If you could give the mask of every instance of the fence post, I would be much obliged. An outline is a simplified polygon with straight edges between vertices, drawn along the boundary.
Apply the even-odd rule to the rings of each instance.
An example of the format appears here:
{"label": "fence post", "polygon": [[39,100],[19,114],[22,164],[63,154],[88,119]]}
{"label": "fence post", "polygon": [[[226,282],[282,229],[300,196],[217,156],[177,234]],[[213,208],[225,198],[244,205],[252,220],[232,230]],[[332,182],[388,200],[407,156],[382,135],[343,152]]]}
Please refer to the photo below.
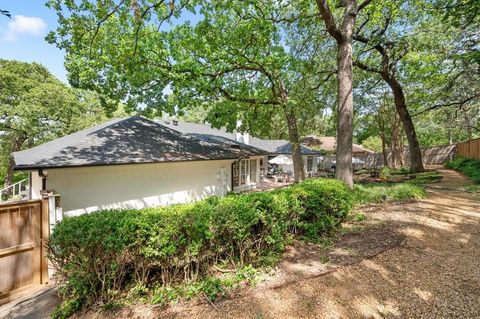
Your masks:
{"label": "fence post", "polygon": [[46,245],[50,234],[49,227],[49,200],[44,198],[43,197],[41,208],[41,259],[42,257],[41,266],[41,283],[48,283],[49,278],[48,271],[47,246]]}

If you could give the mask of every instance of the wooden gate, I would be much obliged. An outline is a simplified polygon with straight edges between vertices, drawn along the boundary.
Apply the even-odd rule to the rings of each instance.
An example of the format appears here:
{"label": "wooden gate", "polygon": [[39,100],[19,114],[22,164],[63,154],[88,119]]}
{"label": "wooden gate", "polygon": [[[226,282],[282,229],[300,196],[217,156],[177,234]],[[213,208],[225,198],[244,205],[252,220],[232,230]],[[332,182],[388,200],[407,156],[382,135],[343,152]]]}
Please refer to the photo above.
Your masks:
{"label": "wooden gate", "polygon": [[0,205],[0,300],[10,296],[14,293],[47,282],[48,278],[48,265],[46,257],[46,253],[44,245],[49,233],[48,216],[48,200],[30,200],[7,203]]}

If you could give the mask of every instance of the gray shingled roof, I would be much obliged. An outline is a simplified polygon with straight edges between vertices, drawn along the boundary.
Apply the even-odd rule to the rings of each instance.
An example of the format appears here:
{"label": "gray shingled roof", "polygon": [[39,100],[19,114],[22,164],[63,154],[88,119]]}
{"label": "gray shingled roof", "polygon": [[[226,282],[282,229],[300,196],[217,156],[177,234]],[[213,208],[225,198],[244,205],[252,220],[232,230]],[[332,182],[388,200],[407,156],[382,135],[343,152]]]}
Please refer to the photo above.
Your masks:
{"label": "gray shingled roof", "polygon": [[[236,140],[236,132],[228,132],[224,129],[215,129],[206,124],[201,124],[181,122],[174,124],[171,122],[159,121],[159,123],[186,135],[193,136],[199,138],[206,138],[214,136],[220,137],[234,141]],[[291,154],[292,152],[290,142],[285,140],[266,140],[250,136],[249,141],[249,145],[269,153],[269,155]],[[301,151],[303,155],[318,155],[319,152],[301,145]]]}
{"label": "gray shingled roof", "polygon": [[252,154],[261,155],[268,155],[269,152],[257,147],[253,145],[249,145],[236,141],[236,133],[230,133],[225,130],[220,130],[214,129],[207,125],[202,124],[179,122],[176,125],[168,121],[158,121],[158,123],[176,131],[184,135],[208,142],[217,144],[220,146],[229,146],[234,145],[241,150],[248,152]]}
{"label": "gray shingled roof", "polygon": [[235,159],[256,155],[263,155],[263,152],[254,148],[244,147],[239,148],[228,144],[187,136],[158,123],[138,116],[134,116],[125,119],[113,120],[52,141],[27,150],[16,152],[12,154],[16,164],[15,169],[25,169],[82,166],[137,163],[149,163],[179,161]]}

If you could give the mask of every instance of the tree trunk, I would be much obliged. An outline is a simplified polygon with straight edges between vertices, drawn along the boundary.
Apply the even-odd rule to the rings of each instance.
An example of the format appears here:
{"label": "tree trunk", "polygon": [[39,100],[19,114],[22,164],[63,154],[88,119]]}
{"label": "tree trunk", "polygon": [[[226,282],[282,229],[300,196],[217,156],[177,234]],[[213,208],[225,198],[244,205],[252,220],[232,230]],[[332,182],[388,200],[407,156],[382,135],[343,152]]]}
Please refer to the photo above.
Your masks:
{"label": "tree trunk", "polygon": [[352,59],[352,41],[351,36],[338,42],[337,64],[338,68],[337,74],[338,84],[337,131],[336,164],[336,171],[335,169],[336,178],[346,183],[349,187],[353,188],[353,170],[352,159],[353,137],[353,97],[352,70],[353,66]]}
{"label": "tree trunk", "polygon": [[383,117],[384,112],[383,111],[383,104],[378,111],[377,118],[377,122],[380,132],[381,143],[383,160],[383,166],[388,166],[388,156],[386,146],[386,136],[385,121]]}
{"label": "tree trunk", "polygon": [[399,152],[400,166],[403,167],[405,166],[404,153],[404,148],[405,150],[404,143],[404,137],[403,139],[404,133],[401,127],[400,126],[399,135]]}
{"label": "tree trunk", "polygon": [[471,119],[466,110],[464,108],[463,110],[463,115],[465,122],[465,126],[467,133],[468,137],[468,141],[469,140],[473,139],[473,133],[474,129],[472,123],[471,124]]}
{"label": "tree trunk", "polygon": [[413,122],[407,108],[404,93],[402,88],[400,84],[395,77],[389,76],[382,74],[383,79],[385,80],[392,90],[394,96],[394,100],[397,112],[403,125],[409,146],[410,154],[410,171],[413,173],[417,173],[425,171],[423,164],[421,151],[415,129]]}
{"label": "tree trunk", "polygon": [[289,135],[289,139],[292,146],[292,157],[294,172],[294,181],[297,183],[302,181],[305,179],[305,175],[303,163],[301,153],[301,149],[300,142],[297,125],[296,117],[293,111],[289,109],[285,106],[284,109]]}
{"label": "tree trunk", "polygon": [[352,47],[354,26],[358,12],[371,1],[365,0],[358,8],[356,0],[346,0],[341,3],[345,8],[343,15],[343,19],[339,27],[337,27],[334,16],[331,11],[327,0],[316,0],[318,8],[326,27],[328,33],[336,40],[338,48],[337,55],[337,76],[338,84],[337,111],[338,115],[337,120],[336,174],[336,178],[346,183],[349,187],[353,188],[353,170],[352,159],[353,137],[353,84],[352,86],[353,72]]}
{"label": "tree trunk", "polygon": [[386,148],[385,135],[385,134],[382,130],[381,135],[382,152],[383,158],[383,166],[388,166],[388,156]]}
{"label": "tree trunk", "polygon": [[14,172],[14,168],[15,164],[13,158],[10,158],[8,164],[4,182],[3,186],[4,188],[9,186],[12,184]]}
{"label": "tree trunk", "polygon": [[398,151],[398,130],[397,119],[396,114],[397,112],[394,113],[393,121],[391,121],[391,142],[392,140],[391,147],[392,164],[391,166],[393,169],[397,168],[397,161],[398,155],[397,157]]}
{"label": "tree trunk", "polygon": [[[3,186],[4,188],[9,186],[12,184],[13,180],[14,171],[15,163],[13,159],[13,157],[10,157],[4,182]],[[11,152],[16,152],[21,150],[22,146],[26,139],[25,135],[22,132],[22,134],[14,139],[14,141]]]}

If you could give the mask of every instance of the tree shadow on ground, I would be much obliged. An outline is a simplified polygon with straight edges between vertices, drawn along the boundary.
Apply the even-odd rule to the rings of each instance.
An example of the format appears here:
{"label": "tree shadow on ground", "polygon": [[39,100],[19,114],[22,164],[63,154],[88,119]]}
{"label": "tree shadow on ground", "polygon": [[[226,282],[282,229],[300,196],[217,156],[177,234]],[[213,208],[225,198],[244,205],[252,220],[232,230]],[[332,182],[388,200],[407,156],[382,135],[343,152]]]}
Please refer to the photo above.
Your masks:
{"label": "tree shadow on ground", "polygon": [[[325,275],[302,272],[302,267],[307,270],[312,261],[319,262],[315,255],[313,246],[304,246],[304,261],[299,255],[287,256],[282,260],[300,264],[285,283],[274,282],[274,286],[262,285],[231,299],[227,299],[216,304],[216,308],[206,305],[173,308],[159,313],[168,318],[346,318],[367,317],[372,318],[395,317],[425,317],[429,318],[448,317],[476,317],[480,312],[480,272],[477,263],[480,258],[480,203],[468,196],[457,196],[440,190],[430,194],[429,199],[407,205],[402,202],[372,206],[364,210],[371,222],[366,222],[364,228],[345,235],[336,245],[323,253],[331,257],[330,263],[338,263],[338,269],[332,272],[324,271]],[[386,239],[391,243],[377,243]],[[385,249],[379,255],[376,249]]]}

